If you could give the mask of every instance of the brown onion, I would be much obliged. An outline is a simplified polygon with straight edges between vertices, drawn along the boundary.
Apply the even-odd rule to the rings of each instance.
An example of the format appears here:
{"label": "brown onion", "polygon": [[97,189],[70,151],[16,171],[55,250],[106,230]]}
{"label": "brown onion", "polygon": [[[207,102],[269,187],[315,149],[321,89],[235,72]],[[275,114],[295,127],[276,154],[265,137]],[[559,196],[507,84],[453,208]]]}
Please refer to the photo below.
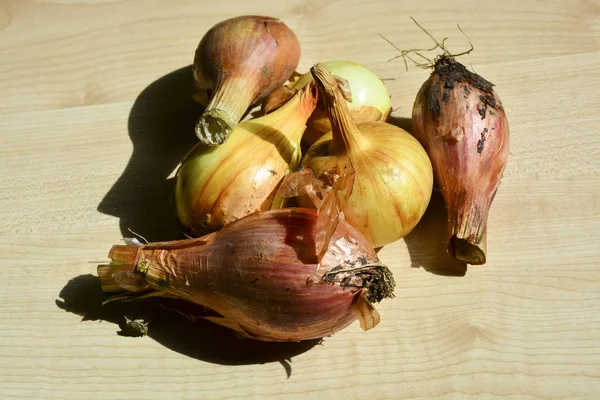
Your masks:
{"label": "brown onion", "polygon": [[232,223],[221,230],[200,238],[150,244],[142,246],[115,245],[110,252],[111,264],[98,266],[98,273],[104,291],[115,293],[126,291],[147,295],[156,295],[181,298],[210,308],[223,317],[210,320],[237,331],[245,336],[266,341],[300,341],[328,336],[351,324],[357,317],[366,331],[379,323],[379,316],[372,304],[392,295],[395,284],[391,272],[381,263],[367,239],[346,222],[340,221],[331,238],[324,256],[319,260],[315,249],[317,212],[311,209],[289,208],[256,213]]}
{"label": "brown onion", "polygon": [[444,54],[436,60],[432,74],[419,91],[413,109],[413,134],[423,145],[431,159],[437,184],[442,192],[448,210],[449,222],[449,235],[448,250],[456,260],[471,264],[484,264],[486,260],[486,234],[489,209],[496,193],[509,155],[509,131],[507,118],[499,97],[494,91],[492,84],[480,76],[468,70],[451,56]]}
{"label": "brown onion", "polygon": [[203,144],[216,145],[226,141],[230,133],[250,106],[261,99],[283,83],[291,76],[298,65],[300,54],[300,46],[297,36],[282,22],[276,18],[260,16],[241,16],[220,22],[209,30],[202,39],[196,51],[193,68],[196,87],[200,92],[196,97],[199,102],[207,106],[196,126],[196,133]]}

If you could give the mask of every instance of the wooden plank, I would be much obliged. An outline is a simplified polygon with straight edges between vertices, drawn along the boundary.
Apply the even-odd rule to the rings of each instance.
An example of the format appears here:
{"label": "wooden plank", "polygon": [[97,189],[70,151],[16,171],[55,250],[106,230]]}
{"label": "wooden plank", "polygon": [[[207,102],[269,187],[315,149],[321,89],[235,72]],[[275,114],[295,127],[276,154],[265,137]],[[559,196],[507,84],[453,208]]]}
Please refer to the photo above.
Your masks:
{"label": "wooden plank", "polygon": [[[0,282],[0,395],[3,399],[210,398],[247,399],[363,398],[444,399],[511,398],[515,399],[600,398],[600,185],[599,139],[600,105],[600,6],[597,1],[577,1],[567,7],[563,1],[530,2],[481,0],[477,2],[341,1],[230,2],[72,1],[0,2]],[[206,322],[192,323],[166,310],[125,305],[100,309],[100,289],[94,276],[96,267],[131,228],[154,241],[181,236],[171,210],[172,172],[195,141],[192,128],[201,110],[192,101],[190,62],[200,37],[214,22],[245,12],[280,16],[298,33],[303,51],[300,69],[305,72],[315,61],[344,58],[364,63],[385,79],[393,99],[393,123],[406,127],[416,92],[429,73],[412,66],[406,72],[402,60],[387,61],[398,53],[377,34],[382,34],[401,48],[429,46],[429,39],[408,18],[412,15],[436,37],[447,37],[452,50],[462,50],[467,43],[455,24],[459,23],[476,47],[474,53],[461,59],[495,84],[511,122],[511,157],[489,219],[488,264],[460,271],[445,252],[445,209],[437,192],[425,216],[410,235],[380,251],[381,260],[392,268],[397,282],[396,298],[378,304],[382,324],[366,334],[355,324],[321,343],[269,345],[239,339],[231,332]],[[131,317],[152,315],[149,337],[131,338],[117,335],[125,316]]]}

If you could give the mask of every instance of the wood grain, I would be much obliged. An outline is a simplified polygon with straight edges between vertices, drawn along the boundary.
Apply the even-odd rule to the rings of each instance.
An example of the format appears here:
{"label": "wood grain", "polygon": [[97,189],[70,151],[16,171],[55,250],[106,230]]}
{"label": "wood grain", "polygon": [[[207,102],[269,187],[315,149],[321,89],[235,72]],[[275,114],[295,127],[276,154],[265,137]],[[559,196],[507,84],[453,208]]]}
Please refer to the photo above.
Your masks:
{"label": "wood grain", "polygon": [[[213,2],[179,1],[170,3],[157,1],[0,1],[0,282],[0,395],[3,399],[264,398],[478,399],[483,398],[544,399],[600,398],[600,173],[598,128],[600,121],[600,3],[596,1],[536,1],[351,1]],[[448,37],[450,49],[463,50],[468,44],[456,26],[459,22],[476,49],[462,60],[494,83],[508,113],[511,129],[511,157],[490,216],[488,265],[459,271],[444,252],[445,210],[437,192],[424,219],[408,237],[383,249],[380,254],[396,275],[398,297],[377,306],[383,320],[377,328],[364,334],[356,324],[319,344],[270,346],[239,340],[228,331],[207,323],[191,323],[159,308],[99,308],[95,266],[130,228],[154,240],[178,236],[170,209],[171,173],[195,140],[190,130],[201,111],[192,101],[190,65],[195,47],[204,32],[220,19],[247,13],[278,15],[296,31],[302,44],[302,71],[317,61],[345,58],[363,63],[386,79],[394,104],[393,122],[405,126],[416,93],[428,73],[412,66],[407,72],[401,60],[387,61],[398,54],[379,34],[402,48],[429,46],[429,39],[408,19],[412,15],[436,37]],[[147,338],[117,336],[124,315],[134,316],[152,311],[157,322]]]}

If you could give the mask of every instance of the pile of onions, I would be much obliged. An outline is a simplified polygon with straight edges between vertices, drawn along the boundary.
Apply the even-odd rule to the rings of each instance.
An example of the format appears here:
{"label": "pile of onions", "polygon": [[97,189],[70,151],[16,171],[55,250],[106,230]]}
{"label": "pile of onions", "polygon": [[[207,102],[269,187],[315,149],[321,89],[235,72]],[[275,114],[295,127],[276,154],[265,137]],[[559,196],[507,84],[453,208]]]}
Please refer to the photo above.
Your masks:
{"label": "pile of onions", "polygon": [[[339,84],[351,117],[355,120],[387,121],[392,109],[390,95],[382,80],[372,71],[366,67],[353,61],[343,60],[334,60],[320,63],[329,73],[335,77]],[[300,76],[296,76],[289,86],[282,86],[270,93],[263,101],[262,106],[263,112],[268,113],[273,111],[287,101],[297,92],[313,81],[312,73],[308,72]],[[324,103],[319,101],[318,107],[307,122],[307,129],[302,139],[306,144],[311,145],[324,134],[330,132],[332,128],[329,119]]]}
{"label": "pile of onions", "polygon": [[421,142],[431,158],[437,183],[447,205],[449,220],[448,226],[449,230],[448,251],[456,260],[475,265],[486,263],[486,240],[489,209],[496,193],[509,156],[509,131],[507,118],[500,99],[493,89],[493,85],[482,77],[468,70],[448,54],[444,54],[435,61],[434,70],[428,80],[422,85],[413,106],[413,134]]}
{"label": "pile of onions", "polygon": [[[340,209],[347,221],[367,237],[375,249],[389,244],[405,236],[416,226],[426,210],[432,193],[433,179],[432,165],[423,147],[407,132],[393,125],[384,122],[364,121],[355,122],[351,117],[347,106],[334,78],[324,66],[317,64],[310,70],[320,91],[320,98],[324,103],[331,122],[332,131],[319,139],[308,151],[302,161],[302,167],[311,170],[325,185],[332,186],[334,174],[345,180],[340,167],[348,163],[352,171],[352,181],[343,191]],[[307,196],[301,196],[297,199],[302,206],[311,207],[313,202]]]}
{"label": "pile of onions", "polygon": [[[380,317],[372,304],[393,296],[394,280],[391,271],[381,263],[375,250],[407,235],[419,222],[429,204],[435,177],[447,205],[449,218],[449,252],[460,261],[476,265],[486,263],[486,231],[489,208],[496,193],[509,153],[508,122],[501,103],[490,82],[467,70],[438,43],[445,53],[436,60],[433,73],[420,89],[413,107],[414,136],[386,121],[391,111],[390,97],[382,81],[371,70],[350,61],[333,61],[315,64],[308,74],[294,75],[301,51],[296,35],[277,18],[244,16],[220,22],[208,31],[197,48],[194,64],[196,99],[207,106],[195,129],[200,141],[186,156],[176,176],[175,207],[179,220],[197,238],[145,244],[115,245],[109,252],[110,263],[97,266],[102,288],[113,300],[161,296],[180,299],[212,309],[216,315],[202,316],[248,337],[265,341],[301,341],[329,336],[357,320],[365,331],[379,324]],[[263,116],[240,122],[245,112],[262,99]],[[312,145],[302,157],[301,140]],[[289,207],[294,196],[299,207]],[[294,76],[289,86],[280,86]]]}
{"label": "pile of onions", "polygon": [[342,220],[337,226],[321,260],[315,253],[317,213],[314,209],[291,208],[256,213],[237,221],[214,233],[199,238],[150,244],[142,246],[115,245],[109,253],[111,263],[97,267],[103,290],[109,293],[131,292],[141,296],[159,296],[180,298],[210,308],[220,315],[209,319],[251,338],[266,341],[301,341],[328,336],[346,327],[358,318],[363,329],[371,329],[381,320],[372,303],[391,297],[395,285],[391,272],[381,263],[369,242],[349,224]]}
{"label": "pile of onions", "polygon": [[295,33],[277,18],[261,16],[242,16],[222,21],[210,29],[201,40],[196,51],[193,67],[195,84],[199,92],[196,97],[206,108],[196,127],[196,134],[202,143],[210,145],[217,145],[225,142],[236,125],[251,105],[259,101],[273,90],[284,83],[294,72],[298,65],[300,54],[300,45]]}

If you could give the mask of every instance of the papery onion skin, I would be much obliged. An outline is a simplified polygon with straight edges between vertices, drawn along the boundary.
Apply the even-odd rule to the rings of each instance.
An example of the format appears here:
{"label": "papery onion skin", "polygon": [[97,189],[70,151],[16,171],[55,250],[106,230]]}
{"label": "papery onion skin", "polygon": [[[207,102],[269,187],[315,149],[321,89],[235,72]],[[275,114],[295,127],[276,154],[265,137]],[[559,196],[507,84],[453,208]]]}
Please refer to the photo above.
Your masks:
{"label": "papery onion skin", "polygon": [[[352,192],[342,210],[347,221],[368,238],[374,247],[378,248],[396,241],[409,233],[421,219],[429,203],[433,185],[433,174],[430,160],[420,143],[406,131],[388,123],[371,121],[352,121],[338,90],[330,91],[334,86],[326,69],[317,64],[311,71],[321,71],[317,80],[321,93],[320,98],[325,100],[334,130],[321,138],[309,149],[303,158],[301,165],[312,170],[317,177],[323,177],[340,162],[340,158],[346,151],[355,171],[355,180]],[[305,196],[298,199],[301,205],[307,207],[311,204]]]}
{"label": "papery onion skin", "polygon": [[[383,81],[372,71],[363,65],[349,60],[333,60],[320,63],[334,76],[343,79],[347,84],[347,88],[351,96],[351,101],[345,100],[352,118],[356,120],[387,121],[392,111],[391,97]],[[331,125],[325,108],[321,102],[307,123],[307,129],[303,137],[303,142],[310,146],[320,137],[331,130]],[[313,80],[312,74],[308,71],[289,85],[290,94],[304,87]],[[263,112],[271,112],[277,104],[278,91],[286,88],[282,87],[281,89],[277,89],[264,99],[263,104]]]}
{"label": "papery onion skin", "polygon": [[284,83],[293,73],[298,66],[300,55],[300,45],[296,34],[277,18],[249,15],[224,20],[211,28],[203,37],[196,50],[193,68],[194,79],[197,88],[200,92],[197,98],[208,102],[207,107],[196,126],[196,133],[200,141],[208,145],[217,145],[226,141],[233,129],[250,106]]}
{"label": "papery onion skin", "polygon": [[421,143],[431,158],[437,184],[444,198],[448,210],[449,234],[448,250],[456,260],[475,265],[486,264],[486,240],[489,209],[499,186],[509,155],[509,130],[507,117],[499,97],[495,92],[492,84],[478,75],[469,71],[451,56],[441,56],[436,62],[431,76],[421,87],[413,106],[413,134]]}
{"label": "papery onion skin", "polygon": [[[317,214],[313,209],[291,208],[257,213],[237,221],[219,231],[201,238],[151,244],[139,247],[118,245],[111,250],[112,265],[99,265],[98,272],[104,290],[110,292],[130,291],[135,292],[158,291],[160,295],[179,298],[208,307],[223,316],[227,322],[223,324],[251,338],[268,341],[301,341],[329,336],[351,324],[357,317],[356,307],[361,303],[363,311],[384,298],[391,297],[395,285],[390,271],[380,263],[377,255],[366,239],[351,226],[343,221],[339,223],[325,255],[318,264],[314,245]],[[378,323],[378,313],[372,308],[370,313]]]}
{"label": "papery onion skin", "polygon": [[310,85],[299,92],[286,104],[271,114],[237,124],[228,141],[218,146],[209,146],[199,143],[186,157],[176,175],[175,196],[175,209],[180,222],[196,236],[213,232],[230,223],[254,212],[285,206],[283,200],[275,198],[275,190],[287,172],[296,168],[301,160],[300,142],[307,120],[316,106],[317,100],[316,86]]}

